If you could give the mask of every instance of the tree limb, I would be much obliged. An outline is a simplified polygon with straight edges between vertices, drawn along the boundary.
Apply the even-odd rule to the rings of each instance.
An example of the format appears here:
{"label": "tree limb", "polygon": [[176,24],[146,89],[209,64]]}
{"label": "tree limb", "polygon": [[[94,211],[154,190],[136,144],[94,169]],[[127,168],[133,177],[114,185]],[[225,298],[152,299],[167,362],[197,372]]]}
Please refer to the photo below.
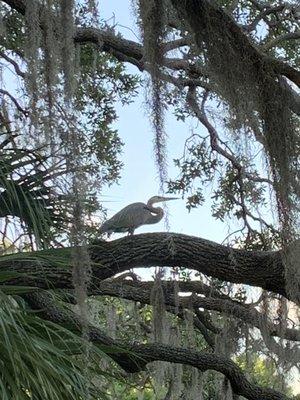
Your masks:
{"label": "tree limb", "polygon": [[[99,241],[90,247],[90,255],[92,263],[92,286],[103,280],[132,268],[141,267],[165,266],[174,267],[180,266],[191,269],[222,280],[234,283],[241,283],[259,287],[290,298],[290,294],[287,294],[285,286],[283,256],[281,251],[248,251],[227,247],[208,240],[186,235],[173,233],[149,233],[130,236],[109,242]],[[0,270],[11,270],[22,274],[21,278],[11,279],[11,283],[20,282],[42,288],[72,288],[71,248],[46,250],[37,252],[16,254],[0,257]],[[296,301],[300,301],[298,292],[293,294]]]}
{"label": "tree limb", "polygon": [[15,105],[18,110],[19,111],[26,117],[29,115],[28,111],[23,108],[19,103],[16,98],[7,91],[2,89],[0,89],[0,93],[3,95],[5,95],[11,99],[11,100]]}
{"label": "tree limb", "polygon": [[10,57],[6,55],[3,51],[0,51],[0,57],[4,58],[6,61],[13,65],[15,71],[20,77],[25,78],[26,74],[22,71],[21,70],[17,62]]}
{"label": "tree limb", "polygon": [[244,61],[243,66],[245,68],[264,71],[264,65],[269,65],[276,73],[284,75],[300,88],[300,72],[282,61],[269,57],[260,52],[250,41],[239,26],[236,23],[224,10],[207,0],[187,0],[183,2],[180,0],[172,0],[172,3],[177,12],[179,17],[184,19],[190,26],[192,31],[195,35],[195,41],[201,50],[202,45],[201,40],[201,30],[209,29],[208,24],[211,24],[211,29],[220,30],[219,34],[226,38],[231,47],[231,53],[240,59]]}
{"label": "tree limb", "polygon": [[[288,328],[282,329],[282,327],[271,322],[262,314],[254,308],[230,299],[229,296],[211,297],[205,289],[205,297],[196,296],[195,294],[191,296],[179,296],[178,302],[178,306],[180,310],[188,309],[191,305],[194,309],[204,308],[202,309],[217,311],[226,315],[237,318],[250,325],[259,329],[267,332],[272,336],[276,336],[293,341],[300,341],[300,331],[296,329],[292,329]],[[96,286],[89,294],[96,295],[107,295],[134,301],[144,304],[150,304],[150,294],[153,286],[153,282],[137,282],[125,281],[121,282],[103,281]],[[166,306],[175,307],[176,303],[174,292],[174,282],[162,282],[161,283],[164,292],[164,299]],[[198,282],[193,281],[194,285],[189,285],[189,282],[179,282],[179,291],[192,291],[193,286],[197,286]]]}
{"label": "tree limb", "polygon": [[[157,343],[147,344],[136,344],[129,343],[119,340],[114,340],[108,336],[98,328],[91,325],[88,328],[88,337],[91,342],[101,346],[102,350],[108,354],[118,365],[126,371],[131,373],[138,372],[144,369],[148,363],[155,361],[162,361],[189,365],[199,369],[200,371],[213,370],[217,371],[225,375],[229,380],[233,390],[237,395],[241,395],[250,400],[283,400],[287,399],[285,395],[271,389],[262,388],[249,382],[240,368],[232,361],[224,357],[202,352],[198,352],[194,349],[178,348]],[[56,305],[50,295],[39,293],[34,293],[25,296],[27,301],[33,309],[40,310],[40,315],[44,318],[66,326],[72,330],[81,331],[81,325],[79,317],[69,310],[67,311]]]}
{"label": "tree limb", "polygon": [[[238,25],[223,11],[217,8],[206,0],[190,0],[186,2],[185,7],[190,7],[194,1],[195,10],[199,10],[202,3],[212,12],[212,20],[218,21],[220,18],[225,21],[231,36],[236,42],[231,44],[234,46],[237,45],[241,47],[240,50],[249,53],[250,59],[257,62],[270,64],[279,73],[284,75],[294,82],[296,85],[300,86],[300,72],[282,61],[265,56],[259,52],[249,40]],[[74,41],[80,43],[94,43],[100,46],[101,49],[110,53],[120,60],[130,62],[135,65],[140,69],[143,56],[143,49],[142,45],[133,41],[122,38],[109,31],[88,27],[83,28],[79,27],[75,30]],[[26,3],[22,0],[1,0],[12,8],[24,15],[26,8]],[[175,8],[179,10],[180,15],[182,15],[182,11],[183,3],[179,0],[173,0],[172,2]],[[193,17],[197,12],[192,15]]]}
{"label": "tree limb", "polygon": [[269,41],[262,46],[262,49],[265,51],[280,44],[285,41],[290,40],[295,40],[300,39],[300,29],[299,31],[291,32],[286,33],[278,36]]}

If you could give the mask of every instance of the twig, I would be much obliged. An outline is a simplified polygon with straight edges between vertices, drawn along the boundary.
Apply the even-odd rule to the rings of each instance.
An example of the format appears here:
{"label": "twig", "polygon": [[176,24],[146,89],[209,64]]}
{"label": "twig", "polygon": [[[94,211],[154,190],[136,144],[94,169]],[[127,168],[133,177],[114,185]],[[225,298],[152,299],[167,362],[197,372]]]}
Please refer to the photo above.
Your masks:
{"label": "twig", "polygon": [[25,78],[26,74],[22,71],[21,70],[19,66],[16,61],[11,58],[4,53],[4,52],[0,50],[0,57],[4,58],[6,61],[13,65],[14,68],[16,73],[23,78]]}
{"label": "twig", "polygon": [[18,110],[26,117],[28,117],[29,113],[29,112],[22,107],[19,103],[14,96],[11,95],[8,91],[1,89],[0,88],[0,93],[9,97],[15,105]]}

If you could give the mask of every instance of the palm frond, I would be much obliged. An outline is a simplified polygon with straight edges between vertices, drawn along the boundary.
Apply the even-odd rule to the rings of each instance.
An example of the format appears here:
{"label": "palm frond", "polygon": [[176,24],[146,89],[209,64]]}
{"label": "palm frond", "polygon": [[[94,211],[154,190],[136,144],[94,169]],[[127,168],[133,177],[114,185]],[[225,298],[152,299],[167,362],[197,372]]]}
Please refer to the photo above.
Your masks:
{"label": "palm frond", "polygon": [[49,157],[41,155],[39,151],[28,150],[21,147],[17,148],[14,142],[15,136],[11,136],[7,133],[0,135],[1,160],[0,165],[0,219],[9,216],[18,217],[29,235],[33,235],[38,246],[47,247],[53,238],[54,231],[63,230],[68,222],[66,213],[68,200],[61,194],[54,193],[52,186],[56,177],[67,173],[63,162],[59,162],[54,167],[48,162]]}
{"label": "palm frond", "polygon": [[[17,301],[18,297],[8,296],[0,291],[0,391],[3,399],[10,399],[26,400],[30,399],[57,400],[65,399],[78,400],[86,397],[87,392],[94,395],[96,399],[104,398],[102,394],[95,395],[95,388],[90,386],[90,379],[81,371],[86,371],[81,354],[84,348],[84,343],[81,337],[56,324],[42,320],[33,312],[26,309],[23,301]],[[104,355],[100,348],[90,346],[91,355],[98,358]],[[100,374],[102,370],[92,371],[96,364],[93,362],[90,372]]]}

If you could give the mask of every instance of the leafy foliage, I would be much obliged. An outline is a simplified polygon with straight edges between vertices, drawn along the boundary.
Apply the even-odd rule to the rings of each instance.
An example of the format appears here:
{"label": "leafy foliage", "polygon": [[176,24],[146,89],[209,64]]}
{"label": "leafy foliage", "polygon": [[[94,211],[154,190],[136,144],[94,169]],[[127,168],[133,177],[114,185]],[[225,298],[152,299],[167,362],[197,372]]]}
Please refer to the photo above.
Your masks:
{"label": "leafy foliage", "polygon": [[[64,84],[63,67],[57,53],[50,42],[56,28],[56,22],[49,19],[47,27],[47,37],[41,41],[41,51],[36,52],[35,68],[39,70],[36,83],[29,81],[35,79],[29,70],[22,74],[19,86],[12,89],[16,94],[20,91],[23,95],[23,100],[10,101],[13,97],[7,97],[7,101],[2,103],[1,126],[3,142],[1,149],[3,159],[1,167],[2,177],[2,194],[1,217],[13,216],[21,220],[20,230],[29,235],[38,247],[53,244],[53,239],[68,231],[70,226],[70,206],[74,200],[71,190],[72,174],[79,170],[72,159],[68,160],[69,147],[67,143],[70,129],[76,127],[82,170],[86,176],[87,188],[84,203],[85,213],[88,215],[102,209],[97,198],[100,189],[105,183],[109,185],[118,180],[122,164],[118,159],[123,145],[116,130],[112,127],[117,117],[114,104],[119,101],[124,105],[130,103],[135,93],[140,79],[125,72],[124,65],[105,53],[96,52],[94,46],[87,44],[76,49],[77,55],[76,83],[73,102],[76,109],[76,116],[68,111],[64,104]],[[0,50],[22,67],[31,62],[26,55],[26,41],[23,33],[26,29],[26,22],[19,13],[1,5],[5,30],[0,37]],[[84,7],[78,15],[81,25],[85,26],[89,19],[89,14]],[[32,103],[32,84],[39,88],[34,94],[34,103]],[[8,76],[12,75],[8,62],[5,66]],[[32,138],[28,151],[28,141],[27,136]],[[89,232],[94,234],[94,228],[88,228]],[[42,34],[36,30],[35,35]],[[18,134],[11,134],[12,130]],[[80,156],[73,155],[73,159]]]}
{"label": "leafy foliage", "polygon": [[2,138],[1,149],[2,157],[0,165],[0,189],[1,193],[0,210],[0,217],[3,218],[10,216],[17,218],[24,224],[25,231],[29,236],[34,235],[38,245],[46,245],[51,242],[54,232],[59,233],[68,222],[64,196],[59,196],[54,194],[51,188],[51,182],[55,176],[65,173],[64,161],[57,163],[53,168],[49,163],[49,158],[39,153],[18,146],[16,139],[17,134],[13,136],[2,132]]}
{"label": "leafy foliage", "polygon": [[291,387],[286,384],[286,373],[283,371],[279,373],[276,364],[273,360],[265,358],[256,354],[249,354],[248,356],[242,355],[237,357],[237,361],[240,366],[247,371],[251,372],[251,380],[256,383],[262,386],[269,387],[283,392],[290,396],[292,395]]}

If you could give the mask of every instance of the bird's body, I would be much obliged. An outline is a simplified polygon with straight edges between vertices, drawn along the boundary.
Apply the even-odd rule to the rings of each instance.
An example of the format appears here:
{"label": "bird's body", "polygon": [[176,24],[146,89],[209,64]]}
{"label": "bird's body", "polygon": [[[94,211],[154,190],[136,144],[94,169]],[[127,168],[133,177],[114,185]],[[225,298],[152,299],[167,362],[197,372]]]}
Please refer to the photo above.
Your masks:
{"label": "bird's body", "polygon": [[153,196],[147,203],[147,204],[140,202],[133,203],[125,207],[108,220],[102,225],[100,229],[100,233],[106,233],[109,235],[114,232],[128,232],[129,234],[133,234],[135,229],[143,225],[148,224],[153,224],[159,222],[163,218],[164,214],[163,209],[159,207],[153,207],[153,203],[171,200],[176,198],[170,198],[158,196]]}

